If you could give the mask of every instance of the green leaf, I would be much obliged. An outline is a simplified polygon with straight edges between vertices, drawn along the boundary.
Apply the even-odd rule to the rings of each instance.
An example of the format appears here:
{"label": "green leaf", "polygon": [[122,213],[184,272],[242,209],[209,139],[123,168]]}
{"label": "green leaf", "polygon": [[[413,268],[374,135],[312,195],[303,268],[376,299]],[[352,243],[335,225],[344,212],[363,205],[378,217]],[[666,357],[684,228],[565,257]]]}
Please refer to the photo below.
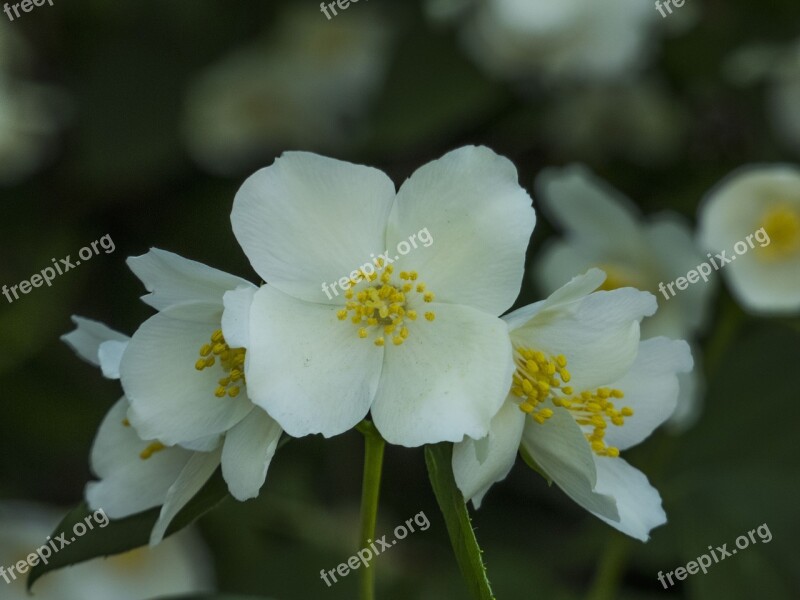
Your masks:
{"label": "green leaf", "polygon": [[232,594],[192,594],[190,595],[178,596],[162,597],[153,600],[271,600],[270,598],[258,596],[230,595]]}
{"label": "green leaf", "polygon": [[[148,544],[151,531],[158,518],[160,511],[159,507],[118,520],[111,520],[103,529],[98,526],[70,542],[76,524],[85,522],[90,517],[93,513],[84,502],[69,512],[50,537],[55,539],[63,533],[69,544],[53,555],[47,564],[39,564],[31,570],[27,583],[29,591],[37,580],[49,572],[98,557],[119,554]],[[172,522],[167,532],[167,536],[178,532],[215,507],[228,496],[228,490],[219,468],[202,489],[183,509]]]}
{"label": "green leaf", "polygon": [[495,600],[492,592],[482,557],[482,551],[479,546],[473,530],[470,517],[463,497],[455,482],[452,470],[452,443],[441,443],[425,447],[426,462],[432,487],[445,520],[453,549],[463,577],[473,598],[480,600]]}

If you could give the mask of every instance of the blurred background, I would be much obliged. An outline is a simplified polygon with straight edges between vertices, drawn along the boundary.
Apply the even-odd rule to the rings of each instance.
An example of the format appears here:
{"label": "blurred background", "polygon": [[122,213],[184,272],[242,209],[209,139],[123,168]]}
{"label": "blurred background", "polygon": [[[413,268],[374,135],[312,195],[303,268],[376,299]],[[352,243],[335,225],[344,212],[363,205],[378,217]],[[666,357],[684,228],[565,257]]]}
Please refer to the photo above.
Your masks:
{"label": "blurred background", "polygon": [[[540,299],[550,291],[533,276],[545,247],[561,234],[539,209],[533,181],[544,168],[580,163],[631,198],[646,215],[670,209],[694,224],[701,199],[723,176],[749,163],[800,163],[800,7],[795,1],[689,0],[664,18],[651,1],[363,0],[327,18],[316,2],[243,0],[237,2],[56,0],[10,21],[0,13],[0,284],[13,285],[107,234],[116,251],[102,254],[12,303],[0,296],[0,510],[17,522],[43,522],[30,511],[52,510],[49,523],[79,501],[90,475],[87,458],[98,423],[122,392],[58,341],[76,314],[99,320],[129,335],[151,312],[137,299],[144,291],[126,267],[125,258],[157,246],[257,281],[228,227],[233,196],[244,178],[288,149],[310,150],[384,169],[398,185],[417,167],[462,144],[485,144],[512,160],[535,201],[538,217],[519,306]],[[507,480],[489,493],[473,520],[499,600],[542,598],[800,598],[800,476],[796,448],[800,393],[798,314],[756,318],[741,308],[718,277],[693,338],[702,363],[700,403],[692,423],[657,434],[625,455],[660,490],[669,520],[646,545],[626,539],[581,509],[519,461]],[[355,431],[327,441],[317,437],[290,442],[276,456],[260,498],[242,505],[230,500],[200,521],[196,535],[186,542],[195,569],[184,572],[187,591],[211,588],[287,600],[355,598],[356,573],[327,589],[318,574],[346,560],[357,549],[362,441]],[[423,510],[432,523],[377,559],[378,598],[467,598],[429,485],[422,450],[388,447],[377,531],[381,535]],[[773,536],[666,591],[656,577],[766,522]],[[0,533],[0,558],[14,543],[5,527]],[[143,579],[162,577],[144,570]]]}

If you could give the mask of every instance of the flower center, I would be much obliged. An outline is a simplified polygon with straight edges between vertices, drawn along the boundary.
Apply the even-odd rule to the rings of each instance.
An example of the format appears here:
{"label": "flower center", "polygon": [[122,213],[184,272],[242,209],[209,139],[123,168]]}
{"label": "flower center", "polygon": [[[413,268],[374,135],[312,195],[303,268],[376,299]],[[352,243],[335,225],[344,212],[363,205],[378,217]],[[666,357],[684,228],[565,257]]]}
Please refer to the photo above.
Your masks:
{"label": "flower center", "polygon": [[576,394],[571,386],[566,385],[571,379],[571,375],[567,369],[567,360],[563,355],[547,356],[541,351],[516,346],[515,353],[516,371],[513,376],[511,394],[520,399],[519,408],[539,424],[544,424],[553,414],[553,409],[541,406],[549,399],[554,406],[566,408],[582,428],[585,436],[593,451],[599,456],[618,457],[619,449],[607,445],[604,439],[606,429],[609,423],[618,426],[622,426],[626,417],[633,416],[633,410],[628,407],[617,409],[612,400],[624,398],[623,392],[617,389],[601,388]]}
{"label": "flower center", "polygon": [[246,350],[242,348],[231,349],[226,342],[220,328],[211,335],[210,342],[203,345],[198,352],[200,357],[195,364],[195,368],[200,372],[217,364],[217,358],[225,376],[218,380],[218,385],[213,394],[220,399],[226,396],[233,398],[238,397],[246,383],[244,372],[244,365]]}
{"label": "flower center", "polygon": [[[418,274],[414,271],[403,271],[399,273],[399,283],[393,280],[393,265],[384,263],[383,259],[378,259],[377,271],[368,274],[363,270],[359,270],[356,278],[350,280],[345,293],[346,303],[344,308],[338,311],[337,318],[342,321],[350,317],[351,322],[358,327],[358,336],[363,339],[370,337],[371,332],[375,333],[374,342],[375,346],[385,346],[386,338],[391,336],[393,344],[399,346],[409,337],[409,330],[405,321],[416,321],[419,313],[413,307],[420,296],[424,303],[432,303],[435,298],[434,292],[426,291],[425,283],[418,281]],[[424,318],[430,322],[435,321],[435,312],[425,311]],[[358,291],[352,289],[362,282],[366,284]]]}
{"label": "flower center", "polygon": [[770,240],[769,244],[760,248],[760,255],[767,260],[783,259],[797,252],[800,248],[800,211],[787,204],[781,204],[771,209],[763,216],[762,225]]}

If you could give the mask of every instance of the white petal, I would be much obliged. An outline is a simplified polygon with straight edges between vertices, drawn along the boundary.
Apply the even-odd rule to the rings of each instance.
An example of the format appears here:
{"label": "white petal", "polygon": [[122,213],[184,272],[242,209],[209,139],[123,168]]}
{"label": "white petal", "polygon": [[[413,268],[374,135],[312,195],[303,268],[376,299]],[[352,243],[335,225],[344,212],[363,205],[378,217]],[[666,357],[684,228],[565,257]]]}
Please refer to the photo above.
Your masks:
{"label": "white petal", "polygon": [[596,493],[605,494],[615,497],[619,519],[612,519],[593,511],[596,516],[625,534],[642,541],[648,541],[650,530],[667,522],[658,491],[652,487],[645,475],[620,458],[599,457],[595,456],[597,475]]}
{"label": "white petal", "polygon": [[158,545],[162,541],[171,522],[194,496],[199,492],[214,473],[220,464],[221,449],[206,453],[197,452],[193,454],[175,482],[169,489],[158,519],[151,533],[150,546]]}
{"label": "white petal", "polygon": [[579,240],[582,246],[590,250],[590,255],[609,256],[616,254],[620,256],[635,255],[643,245],[641,228],[638,222],[640,215],[634,204],[618,191],[594,175],[586,168],[579,164],[561,169],[547,169],[540,174],[536,182],[539,202],[545,214],[565,231],[567,239],[572,241]]}
{"label": "white petal", "polygon": [[103,375],[108,378],[113,379],[119,379],[120,376],[119,371],[122,357],[128,344],[128,339],[121,341],[112,340],[101,343],[98,352],[98,357]]}
{"label": "white petal", "polygon": [[91,469],[100,480],[87,484],[86,495],[87,501],[93,509],[101,508],[113,519],[122,518],[163,504],[168,490],[178,477],[192,453],[179,447],[167,448],[154,454],[145,461],[139,456],[149,445],[150,441],[142,441],[132,427],[123,425],[128,408],[128,401],[123,398],[117,402],[104,419],[95,438],[91,453]]}
{"label": "white petal", "polygon": [[597,264],[598,260],[591,260],[580,250],[576,244],[568,243],[561,240],[553,240],[546,244],[541,250],[538,261],[534,264],[534,280],[547,295],[568,283],[573,277],[586,272]]}
{"label": "white petal", "polygon": [[510,161],[485,147],[465,147],[454,151],[418,169],[401,187],[390,217],[387,233],[387,247],[392,255],[397,255],[398,243],[409,243],[409,237],[423,230],[428,233],[422,238],[433,240],[426,246],[417,242],[397,263],[397,270],[416,270],[441,302],[469,305],[498,316],[512,305],[519,293],[524,268],[525,254],[535,223],[535,215],[529,195],[519,184],[516,169]]}
{"label": "white petal", "polygon": [[223,298],[224,308],[222,319],[222,328],[226,341],[230,347],[245,348],[249,347],[249,318],[252,301],[257,289],[253,286],[245,286],[225,293]]}
{"label": "white petal", "polygon": [[502,320],[470,307],[432,303],[429,308],[437,315],[434,322],[423,320],[411,323],[409,337],[402,346],[387,345],[382,377],[372,409],[375,425],[389,443],[413,447],[428,443],[461,441],[465,435],[477,439],[486,436],[491,421],[508,395],[514,366],[507,329]]}
{"label": "white petal", "polygon": [[158,310],[162,310],[176,304],[187,302],[221,303],[223,294],[227,291],[242,285],[252,285],[245,280],[200,263],[160,249],[152,248],[147,254],[128,258],[127,263],[133,272],[142,282],[150,293],[142,297],[143,301]]}
{"label": "white petal", "polygon": [[208,343],[213,332],[219,328],[221,305],[214,314],[212,305],[193,305],[175,306],[151,317],[135,333],[124,355],[121,367],[121,381],[131,404],[129,418],[141,436],[158,439],[168,445],[175,445],[224,432],[244,418],[252,408],[246,392],[235,398],[217,398],[214,393],[225,373],[218,361],[213,367],[198,372],[195,367],[201,346]]}
{"label": "white petal", "polygon": [[[525,415],[513,401],[506,401],[491,422],[489,434],[481,440],[466,439],[454,445],[452,464],[455,480],[466,501],[472,500],[476,509],[480,507],[483,497],[493,484],[506,478],[514,464],[521,440],[525,419]],[[478,442],[485,442],[487,452],[484,461],[478,454]]]}
{"label": "white petal", "polygon": [[[752,312],[760,314],[781,314],[800,311],[800,256],[797,252],[779,259],[764,259],[764,253],[770,249],[762,247],[762,243],[752,236],[763,227],[763,220],[772,205],[789,205],[800,213],[800,169],[787,165],[747,166],[734,172],[709,193],[699,209],[699,234],[702,244],[716,253],[724,250],[728,259],[736,259],[719,269],[730,284],[731,291],[740,303]],[[745,242],[750,235],[753,247],[739,256],[733,249],[738,242]],[[715,262],[719,265],[724,261],[715,257]]]}
{"label": "white petal", "polygon": [[583,274],[574,276],[565,284],[554,292],[545,300],[518,309],[503,317],[508,324],[510,330],[514,331],[524,326],[538,313],[545,310],[557,310],[563,305],[567,305],[582,299],[599,288],[605,280],[606,276],[602,270],[593,267]]}
{"label": "white petal", "polygon": [[71,319],[76,326],[75,330],[61,336],[61,340],[68,344],[82,359],[96,366],[100,366],[99,351],[100,344],[112,340],[123,342],[129,340],[127,336],[114,330],[99,322],[72,315]]}
{"label": "white petal", "polygon": [[291,297],[269,285],[261,288],[254,296],[250,318],[250,345],[248,349],[247,370],[248,393],[252,401],[263,408],[294,438],[319,432],[328,438],[353,428],[368,412],[377,388],[385,351],[368,340],[358,338],[356,326],[348,320],[339,321],[336,314],[338,307],[304,302]]}
{"label": "white petal", "polygon": [[280,426],[261,409],[254,407],[250,414],[226,434],[222,456],[222,472],[231,494],[240,502],[256,497],[264,483],[269,465],[274,455],[280,438],[283,431]]}
{"label": "white petal", "polygon": [[555,407],[553,415],[541,425],[530,419],[526,419],[522,440],[522,445],[541,468],[567,495],[586,510],[616,521],[619,517],[613,497],[606,492],[595,490],[597,476],[594,458],[586,438],[572,416],[564,409]]}
{"label": "white petal", "polygon": [[677,434],[683,433],[692,427],[700,418],[704,404],[706,387],[702,365],[700,364],[701,354],[696,346],[692,346],[692,354],[695,364],[691,372],[685,373],[678,373],[679,391],[677,406],[666,425],[670,433]]}
{"label": "white petal", "polygon": [[640,343],[637,357],[627,374],[618,380],[610,383],[610,387],[620,389],[624,394],[624,398],[614,403],[618,407],[631,407],[634,412],[633,416],[626,418],[622,426],[609,425],[606,431],[605,441],[611,446],[615,446],[622,450],[637,444],[648,437],[654,429],[667,420],[673,413],[677,404],[679,390],[678,373],[685,373],[692,369],[692,360],[690,348],[686,342],[672,340],[662,337],[647,340]]}
{"label": "white petal", "polygon": [[[554,303],[555,307],[548,310],[546,306],[550,299],[543,304],[543,308],[523,325],[511,333],[513,344],[535,349],[554,356],[561,354],[567,358],[567,367],[572,376],[570,384],[577,392],[589,391],[622,377],[628,370],[636,357],[640,337],[639,322],[643,315],[652,314],[656,306],[655,298],[651,294],[630,288],[622,288],[617,290],[596,292],[569,303]],[[564,292],[564,287],[551,297]]]}
{"label": "white petal", "polygon": [[313,302],[332,302],[323,291],[322,283],[329,284],[349,276],[363,264],[384,251],[386,223],[395,195],[394,185],[386,175],[377,169],[336,160],[305,152],[286,152],[269,167],[258,171],[246,180],[236,195],[231,218],[234,233],[254,269],[265,281],[291,296]]}
{"label": "white petal", "polygon": [[[651,243],[650,250],[658,263],[659,281],[665,284],[685,276],[690,270],[707,261],[706,253],[701,251],[694,237],[689,224],[679,215],[667,213],[654,216],[647,228],[647,236]],[[659,334],[674,337],[682,337],[696,333],[708,319],[711,300],[717,287],[719,276],[713,273],[707,281],[701,280],[667,300],[663,293],[656,294],[660,305],[656,318],[668,308],[678,311],[683,328],[667,331],[663,329]]]}

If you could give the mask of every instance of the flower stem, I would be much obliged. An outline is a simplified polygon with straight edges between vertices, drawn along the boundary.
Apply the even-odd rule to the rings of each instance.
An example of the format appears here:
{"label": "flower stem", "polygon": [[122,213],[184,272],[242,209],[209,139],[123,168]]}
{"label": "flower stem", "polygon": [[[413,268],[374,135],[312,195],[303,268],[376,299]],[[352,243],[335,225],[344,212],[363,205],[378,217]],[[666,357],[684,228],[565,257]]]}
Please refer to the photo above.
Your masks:
{"label": "flower stem", "polygon": [[425,453],[430,480],[441,511],[445,520],[450,539],[460,570],[472,596],[477,600],[495,600],[482,558],[482,551],[478,544],[464,499],[456,484],[452,470],[452,443],[440,443],[439,444],[426,446]]}
{"label": "flower stem", "polygon": [[598,567],[590,590],[586,596],[588,600],[613,600],[618,597],[618,590],[631,546],[630,539],[613,531],[602,555],[601,561]]}
{"label": "flower stem", "polygon": [[[380,434],[370,421],[364,420],[356,427],[364,435],[365,443],[365,454],[362,485],[361,518],[360,548],[368,548],[375,535],[385,442]],[[374,571],[371,565],[365,565],[360,572],[360,600],[374,600],[375,596]]]}

